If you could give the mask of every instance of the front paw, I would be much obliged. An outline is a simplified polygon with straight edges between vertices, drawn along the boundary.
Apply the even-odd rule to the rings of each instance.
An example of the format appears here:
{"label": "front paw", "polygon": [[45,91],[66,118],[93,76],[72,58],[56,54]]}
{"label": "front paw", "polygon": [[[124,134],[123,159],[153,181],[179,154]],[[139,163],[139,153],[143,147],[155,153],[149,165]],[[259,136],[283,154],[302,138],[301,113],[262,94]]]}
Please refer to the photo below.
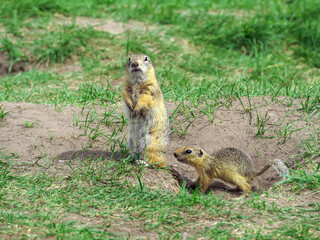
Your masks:
{"label": "front paw", "polygon": [[144,106],[139,104],[138,104],[134,107],[133,111],[135,112],[139,112],[143,110],[144,108]]}
{"label": "front paw", "polygon": [[127,107],[131,110],[135,109],[134,108],[133,102],[126,102]]}

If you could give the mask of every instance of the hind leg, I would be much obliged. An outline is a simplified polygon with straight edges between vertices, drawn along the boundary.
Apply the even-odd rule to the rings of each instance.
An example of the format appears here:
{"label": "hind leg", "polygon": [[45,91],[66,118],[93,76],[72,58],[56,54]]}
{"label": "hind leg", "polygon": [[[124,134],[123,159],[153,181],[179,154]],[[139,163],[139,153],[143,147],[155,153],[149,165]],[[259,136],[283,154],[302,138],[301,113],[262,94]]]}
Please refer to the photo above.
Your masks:
{"label": "hind leg", "polygon": [[167,151],[167,146],[168,140],[165,139],[162,135],[162,134],[157,131],[153,131],[153,133],[149,135],[147,135],[146,142],[146,152],[145,150],[146,156],[145,161],[146,161],[151,165],[153,165],[157,167],[166,167],[167,165],[167,159],[165,155],[166,149]]}
{"label": "hind leg", "polygon": [[251,187],[246,179],[242,176],[238,174],[233,174],[232,179],[231,179],[233,184],[237,185],[243,192],[251,191]]}
{"label": "hind leg", "polygon": [[147,154],[147,156],[151,156],[151,161],[149,161],[149,164],[151,164],[157,167],[166,167],[167,165],[167,160],[166,156],[162,153],[160,152],[155,153]]}
{"label": "hind leg", "polygon": [[159,137],[155,138],[152,135],[149,142],[148,140],[148,142],[146,150],[146,162],[147,160],[149,164],[154,165],[157,167],[163,167],[167,166],[167,160],[165,154],[166,149],[166,145],[164,142],[164,140]]}
{"label": "hind leg", "polygon": [[166,167],[167,165],[167,160],[164,154],[164,153],[157,151],[153,151],[147,148],[146,157],[146,161],[151,165],[153,165],[157,167]]}

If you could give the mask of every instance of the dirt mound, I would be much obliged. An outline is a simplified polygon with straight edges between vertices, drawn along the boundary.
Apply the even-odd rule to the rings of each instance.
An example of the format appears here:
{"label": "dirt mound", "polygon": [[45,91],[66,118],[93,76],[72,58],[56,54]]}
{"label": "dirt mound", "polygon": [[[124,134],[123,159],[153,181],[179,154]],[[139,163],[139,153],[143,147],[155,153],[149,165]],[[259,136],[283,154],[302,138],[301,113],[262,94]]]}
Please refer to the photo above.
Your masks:
{"label": "dirt mound", "polygon": [[[126,127],[122,128],[116,120],[106,120],[106,114],[110,111],[101,107],[88,107],[84,109],[77,107],[66,107],[62,109],[57,109],[53,106],[24,103],[1,102],[0,104],[10,114],[0,121],[0,148],[7,153],[12,153],[16,156],[15,163],[20,163],[25,173],[39,170],[39,165],[45,166],[47,172],[59,176],[68,176],[67,170],[70,160],[78,159],[83,160],[91,157],[102,157],[102,159],[120,159],[124,157],[120,155],[115,157],[112,153],[112,148],[118,148],[119,146],[106,145],[116,131],[117,142],[125,140]],[[302,113],[292,107],[289,111],[287,106],[279,101],[271,101],[265,99],[257,98],[252,100],[251,104],[258,106],[257,110],[244,111],[243,105],[248,105],[244,99],[242,103],[235,101],[228,107],[222,107],[217,109],[212,116],[213,122],[205,115],[200,115],[202,105],[187,108],[198,116],[188,128],[189,122],[186,118],[187,111],[183,110],[183,106],[172,103],[167,103],[169,114],[172,115],[171,128],[175,130],[171,133],[169,150],[167,155],[170,166],[183,176],[190,180],[196,180],[197,174],[194,168],[176,161],[172,154],[174,150],[183,145],[194,145],[203,147],[209,153],[222,148],[231,146],[243,149],[252,157],[256,169],[261,169],[268,159],[281,158],[287,163],[289,167],[294,167],[294,160],[289,157],[302,153],[297,146],[301,139],[305,139],[308,134],[306,123],[302,118]],[[178,181],[167,171],[161,171],[153,169],[146,169],[143,174],[142,181],[148,186],[155,189],[160,186],[171,192],[179,192]],[[257,188],[267,189],[281,179],[274,170],[270,169],[252,184]],[[261,138],[256,136],[257,130],[257,116],[263,116],[268,113],[268,121],[265,126],[268,130],[264,136],[270,138]],[[217,193],[221,193],[228,189],[229,196],[240,194],[231,190],[235,187],[217,180],[211,189]],[[279,130],[291,123],[295,123],[290,127],[291,131],[303,128],[288,138],[280,137]],[[186,131],[186,136],[179,135],[177,125]],[[120,108],[114,106],[113,114],[121,114]],[[47,160],[52,160],[52,165],[46,165]]]}

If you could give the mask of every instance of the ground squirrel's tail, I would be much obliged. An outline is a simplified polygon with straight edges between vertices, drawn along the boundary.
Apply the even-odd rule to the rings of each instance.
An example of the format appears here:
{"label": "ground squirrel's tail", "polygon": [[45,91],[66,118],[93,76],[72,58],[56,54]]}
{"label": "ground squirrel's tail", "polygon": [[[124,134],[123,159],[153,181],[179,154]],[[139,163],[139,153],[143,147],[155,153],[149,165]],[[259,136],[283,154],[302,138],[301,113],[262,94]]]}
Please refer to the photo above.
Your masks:
{"label": "ground squirrel's tail", "polygon": [[267,163],[259,172],[255,173],[255,177],[262,175],[265,171],[266,172],[272,165],[278,173],[284,178],[286,179],[286,178],[289,174],[289,170],[287,166],[286,166],[282,160],[278,159],[274,159],[267,162]]}

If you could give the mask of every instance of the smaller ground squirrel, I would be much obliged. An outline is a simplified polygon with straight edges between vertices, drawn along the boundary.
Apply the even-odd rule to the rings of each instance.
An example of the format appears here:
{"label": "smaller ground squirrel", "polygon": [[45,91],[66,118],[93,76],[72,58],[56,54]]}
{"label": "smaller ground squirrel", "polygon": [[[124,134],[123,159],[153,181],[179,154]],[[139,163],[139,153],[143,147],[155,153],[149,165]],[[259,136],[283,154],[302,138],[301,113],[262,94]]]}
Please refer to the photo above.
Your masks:
{"label": "smaller ground squirrel", "polygon": [[213,178],[217,178],[236,185],[243,191],[250,191],[252,187],[248,184],[251,183],[255,177],[260,176],[272,166],[276,169],[278,173],[284,177],[289,174],[289,170],[283,162],[279,159],[275,159],[268,162],[259,172],[255,172],[252,159],[248,154],[241,150],[236,148],[226,148],[216,151],[212,156],[208,155],[202,148],[188,147],[184,146],[176,150],[174,154],[175,157],[178,161],[195,167],[199,175],[197,182],[199,182],[201,192],[206,192],[209,186],[212,182]]}
{"label": "smaller ground squirrel", "polygon": [[124,102],[124,111],[128,121],[128,142],[132,157],[136,157],[138,154],[141,161],[145,156],[145,160],[150,164],[162,167],[167,166],[167,160],[165,155],[169,142],[168,131],[169,127],[167,111],[165,107],[163,96],[157,80],[155,70],[149,57],[141,54],[130,55],[125,66],[124,84],[122,90],[122,95]]}

